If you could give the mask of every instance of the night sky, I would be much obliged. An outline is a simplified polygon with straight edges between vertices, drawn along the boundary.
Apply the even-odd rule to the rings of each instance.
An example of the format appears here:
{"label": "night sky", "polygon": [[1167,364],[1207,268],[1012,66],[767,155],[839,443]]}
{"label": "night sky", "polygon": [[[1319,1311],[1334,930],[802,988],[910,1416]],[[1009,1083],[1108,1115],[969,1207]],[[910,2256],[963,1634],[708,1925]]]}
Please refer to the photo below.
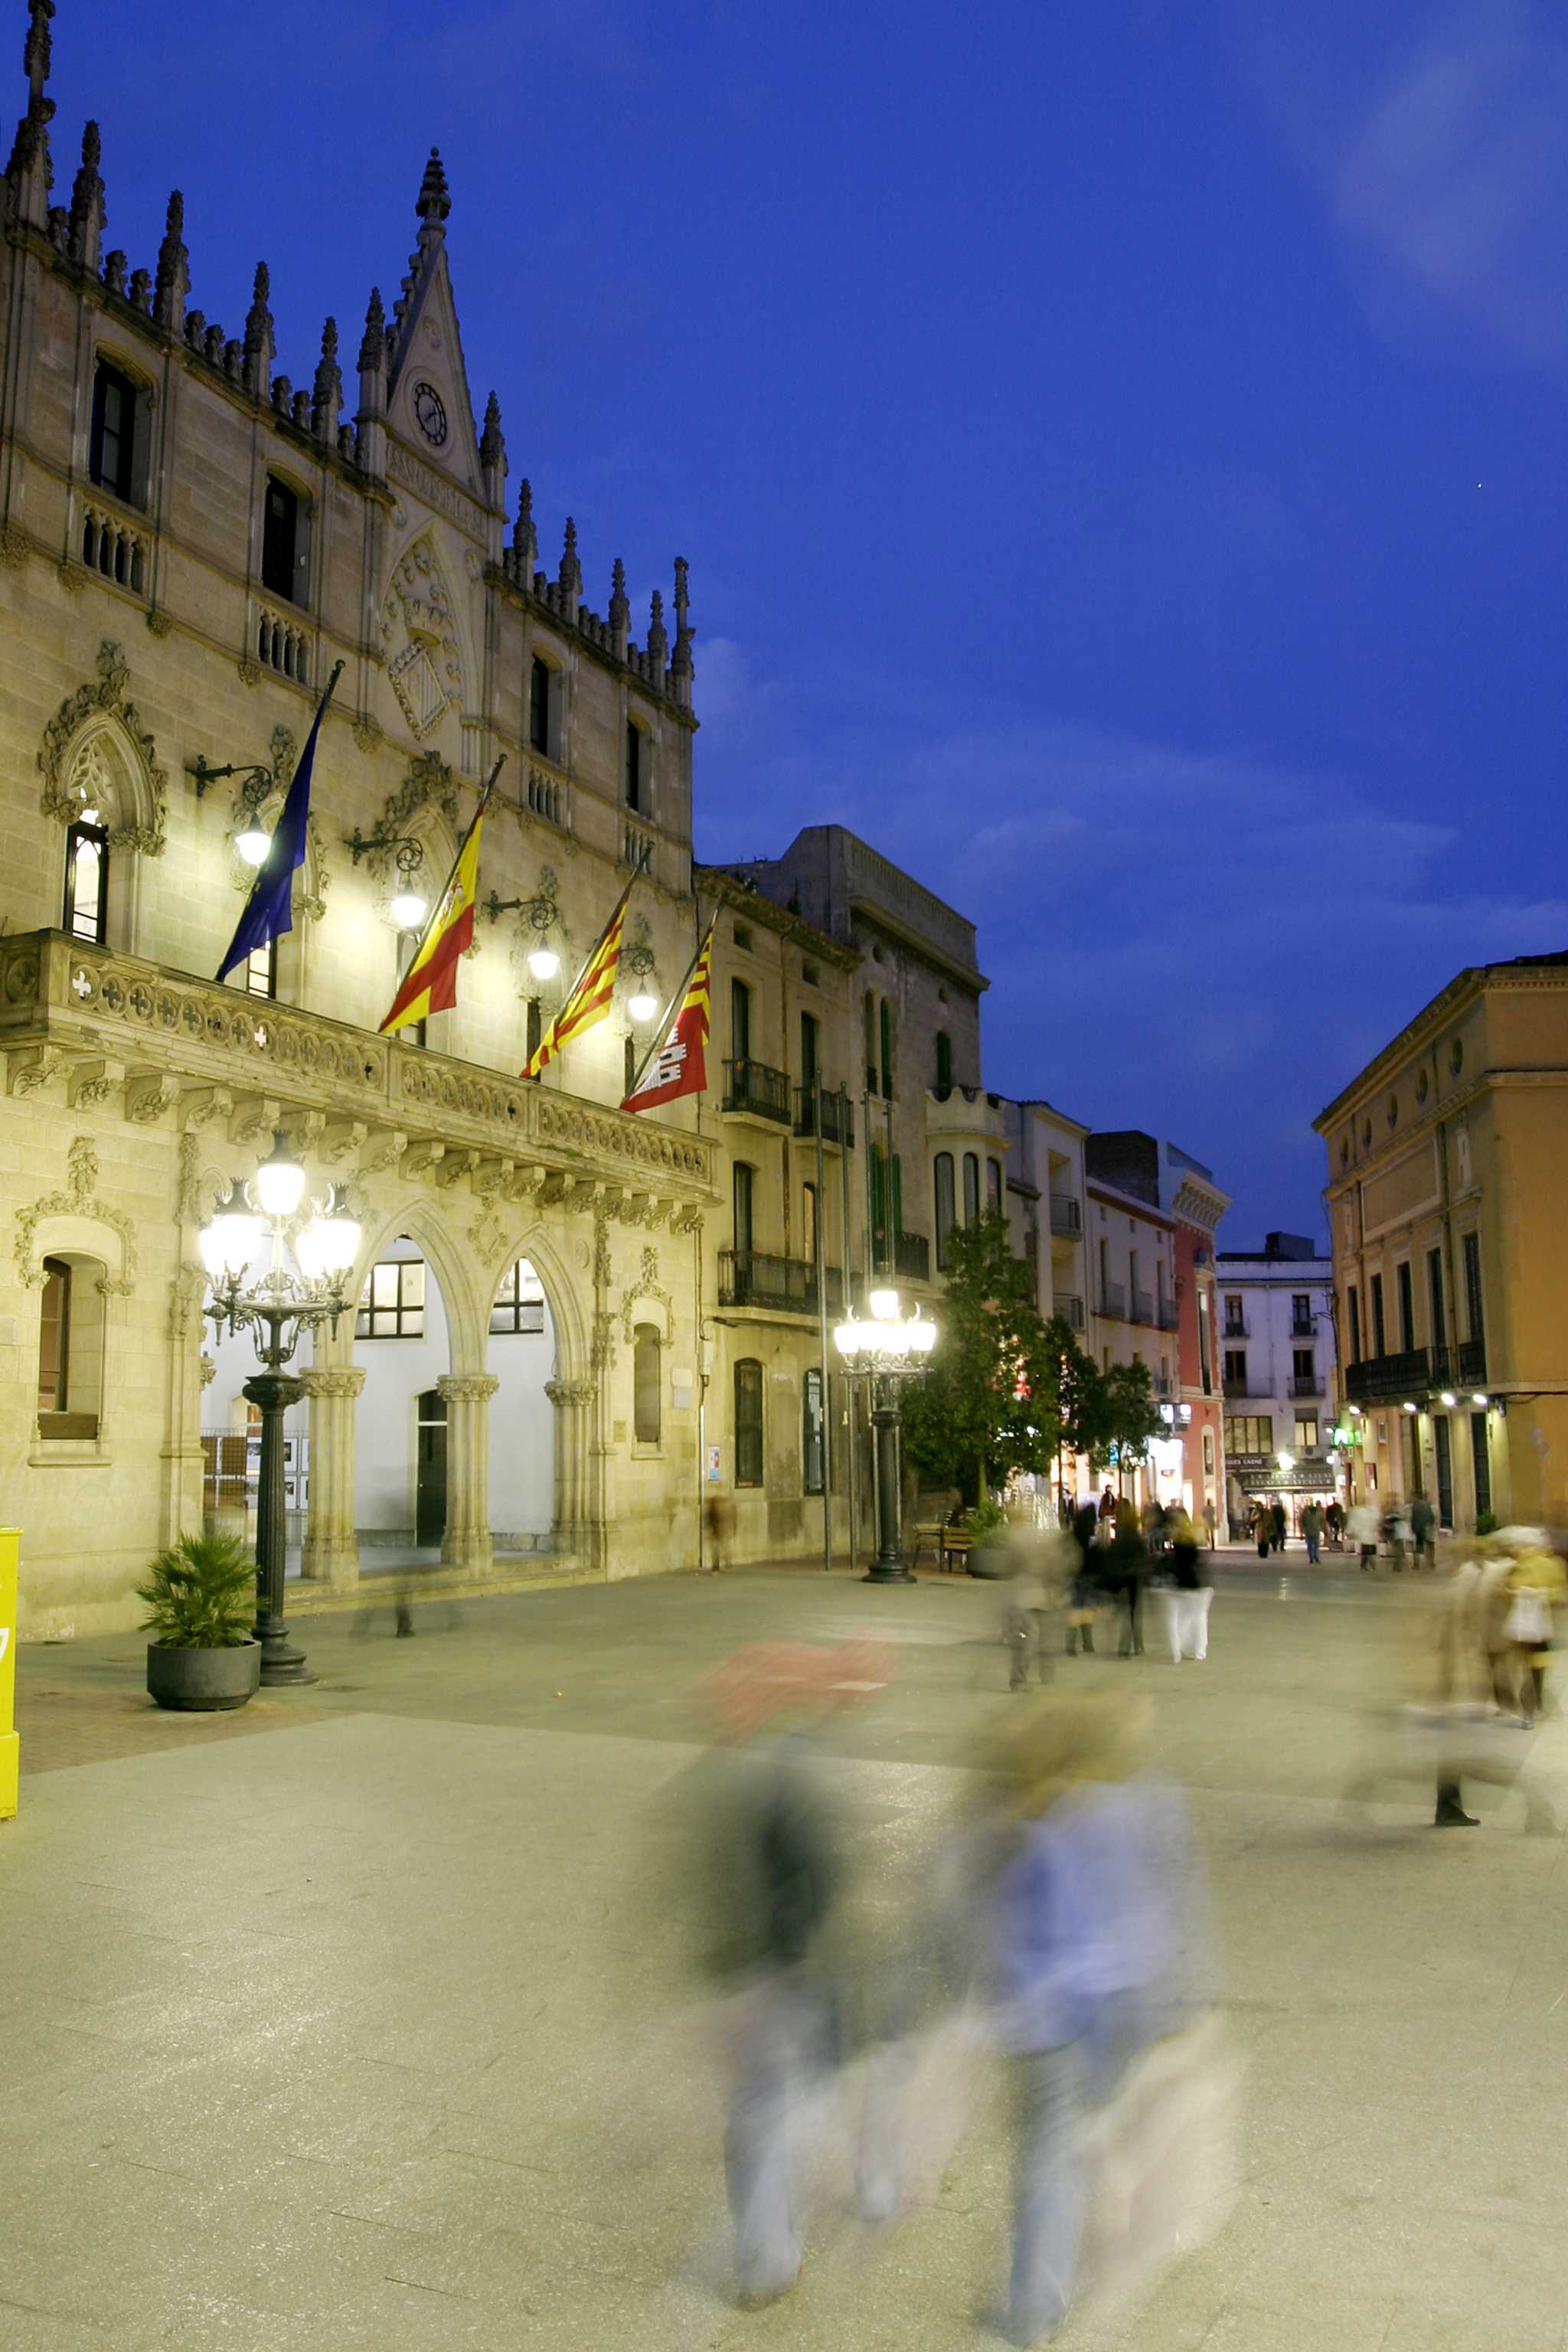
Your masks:
{"label": "night sky", "polygon": [[[195,306],[238,334],[257,258],[270,262],[280,369],[308,385],[329,310],[352,365],[371,282],[394,299],[426,149],[439,143],[454,195],[447,237],[474,401],[500,392],[511,474],[531,476],[542,562],[553,572],[568,511],[596,608],[623,554],[639,621],[677,552],[691,559],[699,711],[697,851],[708,859],[774,852],[805,822],[845,821],[977,920],[987,974],[985,1082],[1048,1097],[1089,1123],[1163,1131],[1212,1167],[1236,1201],[1222,1246],[1282,1225],[1323,1234],[1314,1111],[1464,963],[1566,945],[1562,412],[1568,355],[1568,21],[1544,5],[1219,0],[950,5],[493,5],[200,6],[178,0],[61,0],[54,29],[56,199],[68,198],[84,117],[101,121],[110,244],[152,268],[170,186],[184,191]],[[21,112],[24,8],[4,0],[10,118]]]}

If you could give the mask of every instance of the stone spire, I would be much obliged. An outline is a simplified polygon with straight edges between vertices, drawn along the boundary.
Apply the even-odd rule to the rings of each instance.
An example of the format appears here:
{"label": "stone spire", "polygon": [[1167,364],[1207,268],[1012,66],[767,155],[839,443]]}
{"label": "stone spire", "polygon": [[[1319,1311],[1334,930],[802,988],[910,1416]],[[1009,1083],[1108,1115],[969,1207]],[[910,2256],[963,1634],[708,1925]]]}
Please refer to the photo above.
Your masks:
{"label": "stone spire", "polygon": [[339,364],[339,340],[335,318],[328,317],[323,325],[321,352],[312,385],[311,428],[316,438],[334,444],[342,396],[342,378]]}
{"label": "stone spire", "polygon": [[646,650],[653,682],[659,684],[668,661],[668,645],[664,623],[662,595],[657,589],[652,592]]}
{"label": "stone spire", "polygon": [[386,338],[383,300],[378,288],[373,288],[367,309],[364,330],[358,357],[358,367],[362,376],[368,373],[384,373],[386,356]]}
{"label": "stone spire", "polygon": [[184,196],[177,189],[169,197],[164,235],[159,248],[154,288],[153,317],[155,323],[176,335],[183,333],[190,278],[188,252],[184,241]]}
{"label": "stone spire", "polygon": [[674,563],[675,582],[674,604],[677,625],[676,640],[670,664],[671,675],[678,698],[689,703],[693,669],[691,649],[692,633],[689,625],[689,568],[686,559],[678,557]]}
{"label": "stone spire", "polygon": [[368,473],[380,478],[384,473],[386,458],[387,343],[383,301],[379,288],[373,288],[367,309],[364,329],[358,355],[359,404],[355,421],[358,428],[360,461]]}
{"label": "stone spire", "polygon": [[487,494],[492,506],[500,507],[503,503],[501,488],[507,470],[506,454],[498,397],[492,389],[488,398],[479,447],[480,461],[486,476]]}
{"label": "stone spire", "polygon": [[428,236],[444,236],[444,226],[450,213],[451,202],[445,173],[437,149],[433,146],[425,171],[416,204],[416,211],[421,222],[419,236],[422,244]]}
{"label": "stone spire", "polygon": [[536,536],[531,509],[531,490],[530,478],[524,477],[521,482],[517,515],[511,541],[515,572],[521,586],[531,589],[538,551]]}
{"label": "stone spire", "polygon": [[51,63],[52,37],[48,27],[55,14],[54,0],[28,0],[28,29],[24,47],[23,68],[28,82],[27,108],[18,126],[6,175],[12,183],[15,217],[42,228],[47,226],[52,171],[47,128],[55,111],[54,101],[46,95]]}
{"label": "stone spire", "polygon": [[608,617],[614,652],[616,658],[623,661],[626,658],[631,617],[629,601],[626,594],[625,568],[622,560],[617,557],[613,564],[612,589],[608,608]]}
{"label": "stone spire", "polygon": [[243,382],[247,390],[258,399],[268,399],[271,392],[271,368],[275,352],[274,320],[268,306],[269,272],[266,262],[257,264],[252,302],[247,316],[244,338]]}
{"label": "stone spire", "polygon": [[80,165],[74,181],[69,215],[68,250],[70,258],[95,276],[100,264],[101,236],[106,223],[104,185],[99,169],[101,152],[99,125],[91,120],[84,127]]}
{"label": "stone spire", "polygon": [[577,542],[574,520],[570,517],[566,520],[563,550],[558,583],[563,608],[569,619],[575,620],[583,589],[583,577],[577,553]]}

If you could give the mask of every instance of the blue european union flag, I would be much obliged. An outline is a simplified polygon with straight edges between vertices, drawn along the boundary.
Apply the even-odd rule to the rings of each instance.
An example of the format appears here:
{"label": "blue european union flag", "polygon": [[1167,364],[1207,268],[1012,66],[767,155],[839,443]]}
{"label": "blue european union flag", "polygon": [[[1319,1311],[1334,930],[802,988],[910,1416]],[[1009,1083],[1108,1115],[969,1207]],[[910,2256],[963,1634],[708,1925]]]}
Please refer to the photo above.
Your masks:
{"label": "blue european union flag", "polygon": [[291,901],[293,873],[305,862],[310,790],[319,729],[342,667],[336,666],[317,710],[268,852],[216,979],[221,982],[232,969],[277,937],[292,929]]}

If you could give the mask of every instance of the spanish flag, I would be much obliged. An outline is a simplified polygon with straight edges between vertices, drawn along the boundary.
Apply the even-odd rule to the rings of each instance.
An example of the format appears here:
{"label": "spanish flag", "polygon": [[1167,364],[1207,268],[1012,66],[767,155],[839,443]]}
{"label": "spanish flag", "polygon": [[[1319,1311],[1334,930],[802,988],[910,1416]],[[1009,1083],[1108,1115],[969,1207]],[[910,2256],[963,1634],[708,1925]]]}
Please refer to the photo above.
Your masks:
{"label": "spanish flag", "polygon": [[490,790],[500,769],[499,761],[457,856],[444,893],[425,930],[387,1014],[380,1024],[380,1034],[387,1034],[457,1003],[457,961],[472,942],[476,908],[480,827]]}
{"label": "spanish flag", "polygon": [[714,929],[710,925],[678,1000],[679,1008],[663,1043],[645,1065],[633,1089],[619,1108],[633,1113],[660,1107],[687,1095],[706,1089],[705,1047],[710,1033],[710,950]]}
{"label": "spanish flag", "polygon": [[595,948],[574,985],[520,1076],[525,1079],[535,1079],[568,1042],[605,1019],[610,1010],[617,971],[626,912],[633,882],[628,882]]}

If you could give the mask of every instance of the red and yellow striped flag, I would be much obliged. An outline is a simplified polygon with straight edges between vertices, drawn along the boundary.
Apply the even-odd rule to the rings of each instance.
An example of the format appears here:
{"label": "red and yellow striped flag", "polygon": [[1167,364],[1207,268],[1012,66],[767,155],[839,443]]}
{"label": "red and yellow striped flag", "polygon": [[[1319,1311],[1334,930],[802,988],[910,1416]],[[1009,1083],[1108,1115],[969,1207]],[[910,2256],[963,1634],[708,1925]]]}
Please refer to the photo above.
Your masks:
{"label": "red and yellow striped flag", "polygon": [[610,1010],[617,971],[626,907],[633,883],[628,882],[598,941],[573,988],[520,1075],[524,1079],[535,1079],[568,1042],[605,1019]]}
{"label": "red and yellow striped flag", "polygon": [[710,1033],[710,969],[713,928],[711,924],[687,977],[675,1017],[663,1043],[647,1062],[631,1093],[622,1101],[621,1109],[633,1113],[661,1107],[687,1095],[706,1089],[705,1047]]}
{"label": "red and yellow striped flag", "polygon": [[454,1005],[457,1000],[457,969],[458,959],[472,942],[476,903],[481,804],[456,862],[445,893],[430,920],[380,1029],[384,1034]]}

